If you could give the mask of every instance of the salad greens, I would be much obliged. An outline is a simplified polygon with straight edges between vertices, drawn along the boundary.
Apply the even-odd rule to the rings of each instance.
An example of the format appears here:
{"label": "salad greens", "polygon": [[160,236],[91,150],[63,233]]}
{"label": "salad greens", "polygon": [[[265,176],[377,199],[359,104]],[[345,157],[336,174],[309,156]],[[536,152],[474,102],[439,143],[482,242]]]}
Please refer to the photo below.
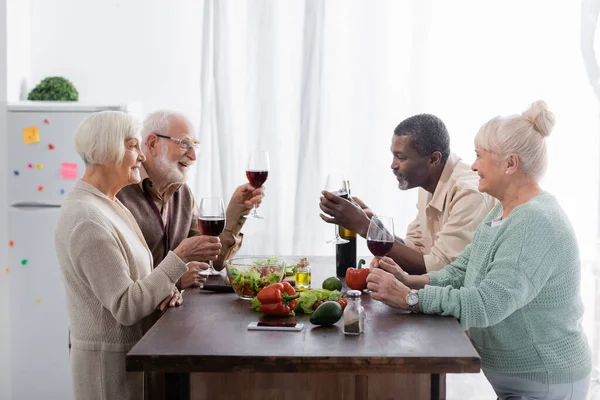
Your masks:
{"label": "salad greens", "polygon": [[314,289],[303,292],[297,302],[297,311],[302,310],[306,314],[312,314],[314,310],[313,311],[313,306],[317,301],[321,301],[326,300],[336,301],[342,298],[342,294],[338,290],[331,291],[324,289]]}
{"label": "salad greens", "polygon": [[294,264],[290,265],[287,265],[285,270],[286,274],[286,276],[294,276],[295,273],[296,265]]}
{"label": "salad greens", "polygon": [[281,280],[281,272],[278,270],[280,261],[277,257],[273,256],[266,259],[255,260],[250,268],[246,270],[241,270],[232,265],[230,267],[230,278],[232,286],[236,287],[237,291],[246,296],[254,296],[264,287]]}

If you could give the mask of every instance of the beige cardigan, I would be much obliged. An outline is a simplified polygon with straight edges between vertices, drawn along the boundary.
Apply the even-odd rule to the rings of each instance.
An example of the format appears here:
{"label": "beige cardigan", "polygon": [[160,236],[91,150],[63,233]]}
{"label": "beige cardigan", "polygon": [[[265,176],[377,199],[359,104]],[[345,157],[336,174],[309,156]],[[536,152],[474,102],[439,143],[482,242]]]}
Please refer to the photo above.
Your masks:
{"label": "beige cardigan", "polygon": [[64,278],[72,346],[71,359],[75,399],[94,400],[143,399],[143,373],[125,372],[125,355],[150,327],[153,319],[151,315],[162,300],[169,295],[179,277],[187,271],[186,264],[171,251],[158,268],[152,271],[152,256],[132,215],[118,200],[113,201],[91,185],[79,180],[63,205],[55,233],[55,243],[58,259]]}

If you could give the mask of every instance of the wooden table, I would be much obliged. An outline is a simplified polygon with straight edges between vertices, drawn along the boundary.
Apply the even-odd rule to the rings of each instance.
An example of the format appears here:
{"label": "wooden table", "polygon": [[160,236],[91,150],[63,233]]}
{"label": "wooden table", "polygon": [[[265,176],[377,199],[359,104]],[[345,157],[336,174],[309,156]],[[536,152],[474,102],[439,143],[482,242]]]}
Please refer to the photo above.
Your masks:
{"label": "wooden table", "polygon": [[[260,319],[260,314],[251,310],[249,301],[238,299],[236,295],[210,292],[195,289],[185,293],[183,306],[168,311],[127,355],[127,369],[134,371],[190,372],[189,391],[190,399],[362,399],[445,399],[445,373],[475,373],[480,371],[480,358],[455,318],[413,314],[393,309],[371,298],[367,293],[361,297],[366,312],[365,334],[358,336],[344,336],[342,321],[331,327],[314,327],[308,320],[308,316],[299,313],[295,319],[305,325],[301,332],[247,331],[247,325]],[[312,257],[313,287],[318,287],[326,277],[335,275],[334,257]]]}

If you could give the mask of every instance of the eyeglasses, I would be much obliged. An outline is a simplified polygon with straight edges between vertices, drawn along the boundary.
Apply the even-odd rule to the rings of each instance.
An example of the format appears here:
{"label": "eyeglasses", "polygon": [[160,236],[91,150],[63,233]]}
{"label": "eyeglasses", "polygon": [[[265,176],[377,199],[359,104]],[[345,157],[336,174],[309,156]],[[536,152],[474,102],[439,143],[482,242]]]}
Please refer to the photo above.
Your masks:
{"label": "eyeglasses", "polygon": [[188,139],[184,138],[175,138],[170,136],[158,134],[159,133],[154,133],[157,137],[169,139],[177,143],[181,149],[185,151],[186,152],[193,148],[194,150],[198,150],[199,148],[199,143],[196,143]]}

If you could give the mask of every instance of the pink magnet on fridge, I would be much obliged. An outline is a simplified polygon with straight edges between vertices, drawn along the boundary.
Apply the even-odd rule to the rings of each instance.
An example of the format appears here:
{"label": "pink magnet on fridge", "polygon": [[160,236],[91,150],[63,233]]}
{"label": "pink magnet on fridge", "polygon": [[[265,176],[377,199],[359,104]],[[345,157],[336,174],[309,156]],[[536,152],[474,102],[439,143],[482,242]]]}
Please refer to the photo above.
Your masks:
{"label": "pink magnet on fridge", "polygon": [[28,168],[33,168],[33,164],[31,163],[29,163],[28,166]]}

